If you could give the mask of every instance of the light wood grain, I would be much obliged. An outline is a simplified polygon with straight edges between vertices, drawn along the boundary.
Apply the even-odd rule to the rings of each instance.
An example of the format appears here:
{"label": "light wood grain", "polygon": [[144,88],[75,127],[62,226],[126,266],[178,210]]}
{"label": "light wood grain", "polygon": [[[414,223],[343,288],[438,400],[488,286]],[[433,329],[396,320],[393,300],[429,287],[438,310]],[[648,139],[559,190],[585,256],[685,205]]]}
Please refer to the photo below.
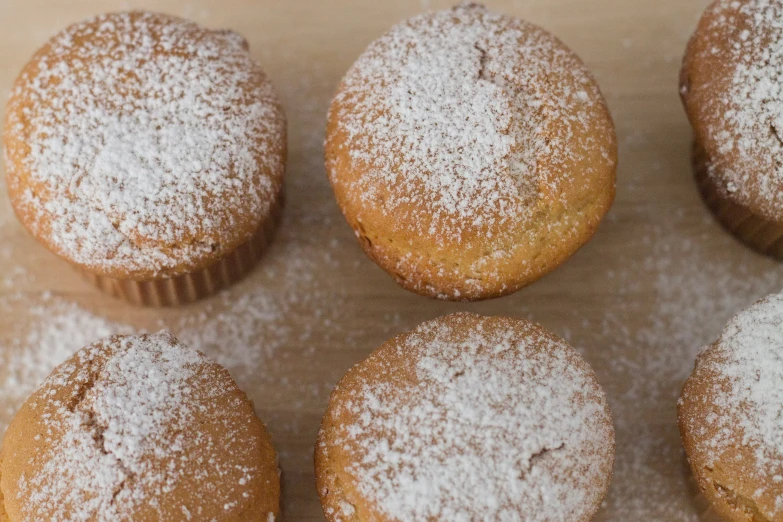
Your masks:
{"label": "light wood grain", "polygon": [[[513,296],[479,304],[437,303],[405,292],[363,256],[334,203],[323,171],[321,142],[327,105],[342,74],[368,43],[393,24],[424,9],[448,6],[446,2],[336,0],[331,2],[281,0],[93,1],[0,0],[0,94],[4,98],[20,68],[39,45],[67,24],[99,12],[133,7],[152,8],[184,16],[209,26],[231,28],[245,35],[283,97],[288,116],[290,151],[285,219],[274,245],[253,276],[221,298],[179,310],[134,309],[98,293],[25,234],[12,218],[5,194],[0,199],[0,269],[12,282],[0,294],[11,307],[0,318],[0,345],[11,351],[14,339],[41,325],[26,309],[48,291],[95,313],[140,328],[174,327],[206,310],[211,318],[246,295],[265,294],[272,310],[279,305],[282,317],[248,323],[248,350],[258,349],[260,364],[250,372],[236,366],[231,369],[274,434],[284,474],[286,518],[292,521],[323,521],[313,483],[312,452],[318,425],[331,387],[344,371],[389,337],[432,317],[456,310],[531,317],[569,340],[587,356],[610,396],[619,437],[615,481],[599,520],[625,522],[639,520],[696,521],[701,509],[682,456],[676,426],[676,397],[700,345],[714,338],[727,318],[742,307],[783,286],[780,265],[747,250],[718,228],[698,198],[689,165],[690,131],[677,96],[678,65],[688,37],[707,0],[553,0],[487,1],[492,8],[532,20],[555,33],[581,55],[598,79],[615,119],[621,147],[617,202],[595,239],[553,274]],[[283,341],[269,354],[268,343]]]}

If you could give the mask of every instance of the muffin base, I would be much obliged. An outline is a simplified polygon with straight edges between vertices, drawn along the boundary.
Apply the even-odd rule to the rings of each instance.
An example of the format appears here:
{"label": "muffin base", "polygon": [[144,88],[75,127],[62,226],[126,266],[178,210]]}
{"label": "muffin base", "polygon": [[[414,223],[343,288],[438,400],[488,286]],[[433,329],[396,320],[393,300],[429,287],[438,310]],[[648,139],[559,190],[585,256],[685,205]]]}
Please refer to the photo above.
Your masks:
{"label": "muffin base", "polygon": [[722,226],[744,244],[758,252],[783,261],[783,224],[772,222],[753,213],[746,208],[726,198],[715,186],[709,174],[710,167],[706,152],[698,143],[694,143],[692,151],[692,164],[695,178],[702,197],[705,203]]}
{"label": "muffin base", "polygon": [[188,304],[213,295],[237,282],[249,274],[261,258],[272,238],[282,215],[283,199],[282,194],[273,205],[269,216],[249,240],[227,255],[201,270],[168,278],[145,280],[121,279],[96,274],[85,269],[77,267],[82,276],[104,292],[134,305],[156,307],[170,307]]}

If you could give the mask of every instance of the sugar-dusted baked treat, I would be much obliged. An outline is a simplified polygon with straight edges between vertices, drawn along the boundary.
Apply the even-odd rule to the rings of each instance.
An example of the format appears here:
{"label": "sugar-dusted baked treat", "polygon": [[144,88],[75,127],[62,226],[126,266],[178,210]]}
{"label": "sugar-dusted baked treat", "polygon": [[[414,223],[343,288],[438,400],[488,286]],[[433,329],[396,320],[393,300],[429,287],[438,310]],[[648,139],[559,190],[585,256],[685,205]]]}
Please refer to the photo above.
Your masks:
{"label": "sugar-dusted baked treat", "polygon": [[154,335],[114,336],[85,347],[57,368],[23,405],[7,430],[0,453],[0,497],[9,522],[34,522],[46,520],[133,521],[175,521],[274,522],[280,515],[280,483],[276,455],[269,435],[250,402],[223,367],[179,343],[172,335],[163,333]]}
{"label": "sugar-dusted baked treat", "polygon": [[248,273],[262,252],[279,211],[286,156],[286,122],[278,97],[241,36],[228,31],[212,31],[173,16],[144,12],[102,15],[71,26],[50,40],[32,58],[18,77],[9,100],[4,136],[8,189],[15,212],[26,228],[50,250],[73,265],[104,290],[136,303],[151,305],[176,305],[209,295]]}
{"label": "sugar-dusted baked treat", "polygon": [[760,301],[733,318],[718,339],[699,354],[694,369],[683,388],[678,406],[680,432],[689,463],[701,491],[717,513],[730,522],[783,522],[783,369],[783,293]]}
{"label": "sugar-dusted baked treat", "polygon": [[614,430],[605,395],[587,362],[563,341],[537,325],[524,320],[459,313],[426,322],[412,332],[395,337],[349,371],[334,389],[322,424],[315,452],[316,482],[325,514],[330,522],[390,522],[484,520],[590,521],[598,510],[611,480],[614,452]]}
{"label": "sugar-dusted baked treat", "polygon": [[551,34],[525,21],[489,12],[480,5],[464,4],[449,10],[421,15],[399,24],[369,46],[347,73],[330,107],[326,141],[326,167],[339,205],[367,254],[406,288],[423,295],[452,300],[476,300],[510,294],[557,267],[592,237],[615,194],[616,144],[613,123],[597,85],[579,58]]}
{"label": "sugar-dusted baked treat", "polygon": [[783,68],[783,0],[716,0],[706,9],[687,48],[681,74],[681,96],[695,135],[693,160],[695,174],[702,196],[721,224],[743,242],[760,252],[783,259],[783,115],[783,94],[778,87]]}

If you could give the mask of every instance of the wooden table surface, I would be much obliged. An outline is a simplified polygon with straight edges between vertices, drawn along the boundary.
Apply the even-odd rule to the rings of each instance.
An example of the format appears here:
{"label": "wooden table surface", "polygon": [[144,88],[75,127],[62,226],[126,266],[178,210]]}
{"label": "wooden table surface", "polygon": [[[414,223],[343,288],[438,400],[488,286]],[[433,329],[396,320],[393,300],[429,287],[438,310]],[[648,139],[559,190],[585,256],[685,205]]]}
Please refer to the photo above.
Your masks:
{"label": "wooden table surface", "polygon": [[589,360],[609,394],[617,428],[617,455],[613,486],[597,521],[706,521],[689,477],[676,429],[676,398],[699,348],[716,337],[726,320],[741,308],[782,287],[780,265],[749,251],[721,230],[700,201],[689,169],[690,130],[678,100],[677,79],[682,51],[706,0],[488,0],[489,7],[528,19],[554,32],[582,57],[597,77],[615,119],[620,147],[617,201],[594,240],[553,274],[510,297],[477,304],[438,303],[405,292],[363,255],[336,207],[323,170],[322,143],[326,108],[341,76],[367,44],[393,24],[420,11],[449,6],[443,1],[275,0],[98,1],[0,0],[0,95],[4,100],[17,73],[39,45],[68,24],[99,12],[137,7],[167,11],[215,28],[230,28],[244,34],[283,98],[289,121],[288,201],[283,224],[270,251],[250,278],[222,295],[183,309],[161,310],[133,308],[97,292],[25,234],[12,215],[2,184],[0,198],[0,434],[20,403],[50,368],[83,344],[112,330],[167,328],[228,366],[273,432],[283,470],[286,520],[323,521],[313,482],[312,452],[319,422],[333,384],[350,367],[392,335],[438,315],[459,310],[530,317],[571,341]]}

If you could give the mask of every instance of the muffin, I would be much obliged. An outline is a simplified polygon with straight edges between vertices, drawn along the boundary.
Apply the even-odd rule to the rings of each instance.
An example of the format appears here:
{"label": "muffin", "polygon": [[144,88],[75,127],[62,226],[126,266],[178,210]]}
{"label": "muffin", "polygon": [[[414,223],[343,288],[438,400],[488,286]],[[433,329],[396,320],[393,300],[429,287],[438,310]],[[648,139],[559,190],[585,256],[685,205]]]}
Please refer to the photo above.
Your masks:
{"label": "muffin", "polygon": [[779,349],[783,344],[783,293],[760,301],[732,319],[718,339],[699,354],[693,371],[684,386],[678,405],[679,426],[687,458],[700,490],[711,504],[715,512],[731,522],[783,522],[783,416],[780,411],[783,400],[783,352]]}
{"label": "muffin", "polygon": [[365,252],[403,287],[425,296],[454,300],[478,300],[512,293],[557,267],[592,237],[615,196],[616,142],[613,124],[598,86],[579,58],[557,39],[539,27],[511,17],[492,13],[477,4],[464,4],[452,9],[420,15],[400,24],[369,46],[347,73],[330,107],[325,150],[327,171],[338,202]]}
{"label": "muffin", "polygon": [[706,203],[721,224],[743,242],[759,252],[783,259],[783,120],[780,116],[783,96],[778,86],[783,67],[783,26],[778,22],[783,16],[783,0],[719,0],[712,3],[704,13],[686,51],[681,76],[681,96],[695,136],[693,157],[694,171],[699,189]]}
{"label": "muffin", "polygon": [[315,454],[316,482],[325,514],[329,522],[384,522],[486,520],[590,521],[598,510],[611,480],[614,452],[614,431],[606,398],[591,368],[575,350],[541,327],[524,320],[459,313],[426,322],[413,331],[391,339],[345,375],[333,391],[321,428]]}
{"label": "muffin", "polygon": [[279,519],[280,483],[276,456],[268,432],[255,414],[252,404],[223,367],[179,343],[171,334],[161,333],[156,335],[114,336],[85,347],[57,368],[22,406],[7,431],[0,452],[0,508],[8,522],[54,520],[126,521],[137,520],[177,521],[194,520],[270,522]]}
{"label": "muffin", "polygon": [[8,190],[14,210],[25,228],[49,249],[81,271],[101,289],[132,302],[147,305],[177,305],[207,296],[245,275],[257,261],[269,237],[280,209],[286,154],[286,122],[278,97],[241,36],[228,31],[212,31],[173,16],[144,12],[102,15],[71,26],[53,38],[33,56],[16,81],[8,105],[4,136]]}

